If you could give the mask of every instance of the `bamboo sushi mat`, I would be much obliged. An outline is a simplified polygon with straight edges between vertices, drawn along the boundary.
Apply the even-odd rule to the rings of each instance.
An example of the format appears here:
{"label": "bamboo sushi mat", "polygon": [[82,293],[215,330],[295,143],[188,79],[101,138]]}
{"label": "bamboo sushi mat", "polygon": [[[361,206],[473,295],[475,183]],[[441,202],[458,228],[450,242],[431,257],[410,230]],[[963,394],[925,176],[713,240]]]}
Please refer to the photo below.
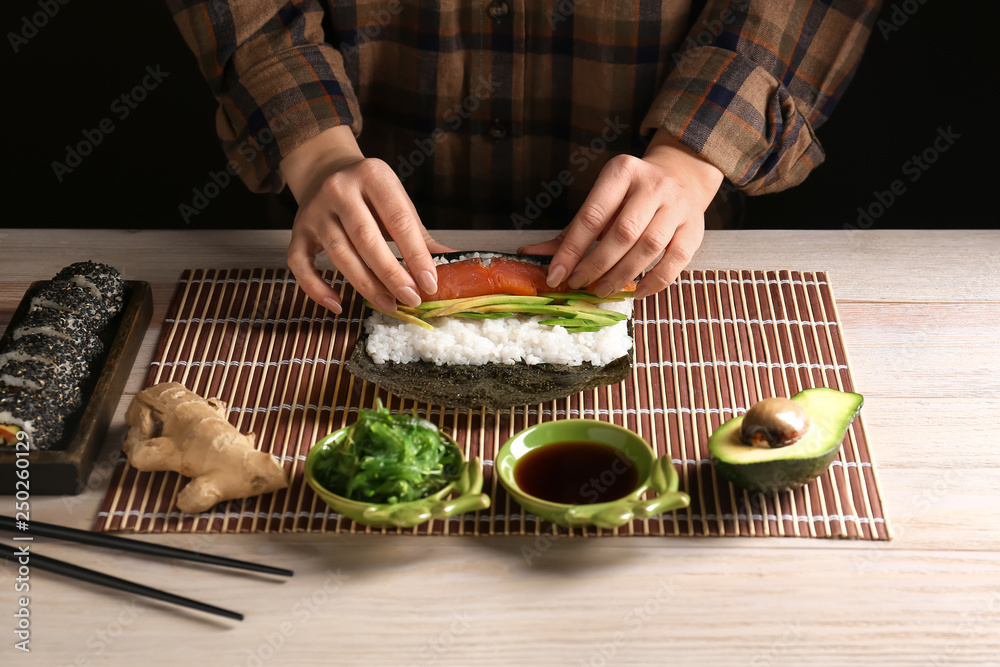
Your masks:
{"label": "bamboo sushi mat", "polygon": [[[667,290],[635,304],[635,362],[630,376],[621,382],[554,401],[499,411],[451,409],[399,399],[348,373],[344,368],[362,324],[361,298],[336,274],[326,276],[343,297],[345,314],[334,317],[306,298],[287,270],[185,270],[168,311],[146,385],[173,380],[206,397],[219,396],[230,406],[230,421],[242,431],[258,433],[258,446],[280,459],[290,476],[288,490],[223,504],[203,514],[183,514],[175,506],[176,495],[188,480],[173,472],[139,472],[125,463],[117,467],[96,522],[97,530],[151,532],[268,532],[301,531],[427,535],[533,535],[563,533],[579,536],[777,536],[891,539],[862,417],[855,420],[833,465],[823,476],[794,492],[755,494],[735,488],[715,475],[705,444],[713,429],[760,398],[823,386],[849,391],[854,389],[833,295],[826,273],[790,272],[687,271]],[[329,509],[303,481],[304,458],[311,445],[330,432],[352,422],[360,408],[373,407],[377,395],[392,411],[413,409],[451,431],[468,456],[480,456],[484,460],[485,490],[493,500],[490,510],[432,521],[410,529],[374,529],[355,524]],[[669,454],[680,473],[680,487],[691,496],[690,508],[626,524],[618,529],[559,529],[522,511],[498,483],[492,465],[495,453],[512,434],[541,421],[584,417],[629,427],[647,440],[658,455]]]}

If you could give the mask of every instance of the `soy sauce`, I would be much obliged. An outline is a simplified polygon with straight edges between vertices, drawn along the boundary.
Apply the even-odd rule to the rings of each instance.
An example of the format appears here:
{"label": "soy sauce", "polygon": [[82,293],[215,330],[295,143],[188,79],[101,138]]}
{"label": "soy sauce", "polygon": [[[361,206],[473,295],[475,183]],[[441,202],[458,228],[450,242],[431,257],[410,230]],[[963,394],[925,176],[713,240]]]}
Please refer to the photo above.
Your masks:
{"label": "soy sauce", "polygon": [[638,472],[636,464],[618,449],[602,443],[589,441],[569,441],[549,444],[530,451],[518,460],[514,468],[514,480],[520,489],[531,496],[552,502],[577,505],[606,502],[622,498],[635,490],[638,484]]}

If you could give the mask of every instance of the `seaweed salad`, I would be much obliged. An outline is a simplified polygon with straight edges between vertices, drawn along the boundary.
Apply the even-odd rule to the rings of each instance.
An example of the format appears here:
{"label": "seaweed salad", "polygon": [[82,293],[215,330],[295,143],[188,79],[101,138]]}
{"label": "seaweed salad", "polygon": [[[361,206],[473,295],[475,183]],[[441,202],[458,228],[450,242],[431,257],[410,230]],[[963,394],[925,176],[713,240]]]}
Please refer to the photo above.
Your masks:
{"label": "seaweed salad", "polygon": [[313,473],[318,482],[333,493],[352,500],[376,503],[395,503],[416,500],[436,493],[458,477],[462,456],[456,445],[441,433],[434,423],[413,414],[391,414],[379,400],[375,410],[360,409],[358,418],[347,430],[346,435],[330,445],[328,454],[316,461]]}

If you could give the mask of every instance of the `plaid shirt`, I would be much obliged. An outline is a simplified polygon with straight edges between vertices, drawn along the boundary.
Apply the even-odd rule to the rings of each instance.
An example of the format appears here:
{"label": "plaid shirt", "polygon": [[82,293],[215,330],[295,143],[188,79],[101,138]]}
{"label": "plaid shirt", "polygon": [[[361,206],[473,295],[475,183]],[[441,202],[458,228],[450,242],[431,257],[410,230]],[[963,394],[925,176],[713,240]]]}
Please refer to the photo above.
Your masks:
{"label": "plaid shirt", "polygon": [[564,226],[582,202],[606,161],[619,152],[642,155],[652,131],[662,127],[721,170],[732,184],[748,194],[774,192],[799,183],[825,156],[813,130],[827,119],[854,73],[882,0],[708,0],[697,14],[688,0],[642,0],[635,2],[494,0],[490,2],[375,0],[321,4],[319,0],[166,1],[220,105],[216,125],[232,169],[256,192],[278,192],[284,185],[279,166],[282,157],[316,134],[335,125],[351,125],[365,156],[381,158],[395,169],[428,227],[465,227],[483,224]]}

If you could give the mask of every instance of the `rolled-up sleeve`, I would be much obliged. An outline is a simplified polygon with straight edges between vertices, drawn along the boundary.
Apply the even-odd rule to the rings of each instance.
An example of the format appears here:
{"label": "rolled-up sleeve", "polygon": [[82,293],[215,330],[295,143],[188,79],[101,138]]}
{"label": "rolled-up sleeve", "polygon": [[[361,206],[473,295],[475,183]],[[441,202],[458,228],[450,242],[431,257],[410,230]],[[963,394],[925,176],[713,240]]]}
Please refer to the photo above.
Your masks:
{"label": "rolled-up sleeve", "polygon": [[675,58],[675,64],[642,123],[643,132],[663,128],[721,170],[732,183],[750,195],[779,191],[800,183],[824,158],[824,151],[813,131],[827,119],[855,72],[882,0],[832,0],[826,3],[803,0],[715,0],[707,4]]}
{"label": "rolled-up sleeve", "polygon": [[279,192],[284,184],[278,168],[283,157],[310,138],[330,127],[349,125],[357,135],[361,129],[361,120],[356,97],[345,71],[342,56],[337,49],[324,42],[322,25],[323,9],[317,0],[248,0],[239,2],[166,0],[171,13],[219,104],[216,121],[217,131],[231,166],[253,192]]}

